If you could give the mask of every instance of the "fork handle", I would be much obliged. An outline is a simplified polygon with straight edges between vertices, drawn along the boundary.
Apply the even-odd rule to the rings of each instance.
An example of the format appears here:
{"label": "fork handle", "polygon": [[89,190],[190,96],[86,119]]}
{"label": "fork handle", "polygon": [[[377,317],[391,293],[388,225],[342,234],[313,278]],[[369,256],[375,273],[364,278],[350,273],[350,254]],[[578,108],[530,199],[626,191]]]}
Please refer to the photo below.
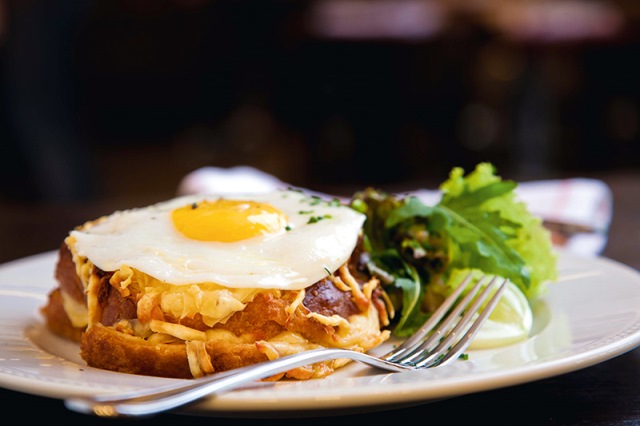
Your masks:
{"label": "fork handle", "polygon": [[151,392],[132,392],[127,395],[83,397],[72,397],[65,400],[65,405],[68,409],[85,414],[93,414],[103,417],[136,416],[147,416],[170,410],[193,402],[205,396],[234,389],[246,384],[295,368],[331,359],[346,358],[366,363],[372,366],[394,371],[403,371],[407,368],[381,360],[366,354],[342,349],[330,348],[323,348],[286,356],[278,359],[235,369],[225,373],[220,373],[205,377],[194,381],[190,380],[188,384],[171,385]]}

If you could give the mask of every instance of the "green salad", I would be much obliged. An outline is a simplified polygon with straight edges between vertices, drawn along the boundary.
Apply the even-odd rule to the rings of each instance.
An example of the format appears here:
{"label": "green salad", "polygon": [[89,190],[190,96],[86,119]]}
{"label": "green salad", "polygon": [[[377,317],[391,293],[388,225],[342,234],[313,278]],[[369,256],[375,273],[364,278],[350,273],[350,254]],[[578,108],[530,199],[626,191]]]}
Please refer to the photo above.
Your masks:
{"label": "green salad", "polygon": [[470,273],[477,279],[484,275],[495,275],[510,279],[511,285],[492,315],[483,337],[477,338],[480,346],[495,346],[525,338],[529,333],[532,321],[531,302],[544,293],[547,284],[557,278],[556,256],[551,243],[550,232],[543,227],[541,219],[531,214],[524,203],[518,200],[515,191],[517,183],[497,176],[491,163],[479,163],[474,170],[466,175],[462,168],[454,168],[446,181],[440,185],[441,197],[436,205],[427,205],[415,196],[403,196],[369,188],[354,194],[351,207],[367,215],[364,227],[364,245],[370,256],[368,267],[381,281],[395,311],[392,325],[394,334],[399,337],[411,335],[439,305],[444,298]]}

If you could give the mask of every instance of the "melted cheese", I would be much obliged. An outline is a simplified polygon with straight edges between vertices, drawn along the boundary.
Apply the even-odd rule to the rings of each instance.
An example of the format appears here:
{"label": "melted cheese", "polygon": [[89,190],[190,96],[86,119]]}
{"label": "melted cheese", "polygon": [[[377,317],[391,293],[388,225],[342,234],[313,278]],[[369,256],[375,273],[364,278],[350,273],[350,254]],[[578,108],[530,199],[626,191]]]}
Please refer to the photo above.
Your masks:
{"label": "melted cheese", "polygon": [[138,318],[152,317],[150,310],[158,306],[162,312],[176,319],[193,318],[199,313],[202,317],[203,322],[210,327],[220,322],[224,323],[233,313],[243,310],[247,302],[251,301],[258,294],[269,290],[250,288],[229,288],[213,283],[204,283],[187,286],[177,286],[164,283],[148,275],[134,269],[125,266],[113,275],[110,282],[116,288],[129,290],[129,287],[135,287],[142,296],[139,301]]}
{"label": "melted cheese", "polygon": [[[281,291],[251,288],[230,288],[212,283],[203,283],[186,286],[176,286],[164,283],[131,267],[123,266],[112,274],[109,284],[118,290],[123,297],[137,297],[137,319],[122,321],[115,326],[122,331],[142,338],[156,344],[185,343],[187,352],[187,358],[192,375],[198,377],[212,373],[213,369],[210,357],[206,350],[206,342],[220,340],[233,344],[253,344],[270,359],[322,347],[291,331],[284,331],[269,340],[257,340],[250,332],[239,336],[227,330],[213,328],[203,331],[165,320],[165,315],[177,320],[200,315],[204,323],[210,327],[218,323],[223,323],[236,312],[241,311],[257,294],[269,292],[280,298]],[[374,278],[361,288],[344,265],[337,275],[331,275],[331,279],[340,290],[349,292],[361,312],[346,319],[337,315],[327,316],[308,311],[302,303],[306,292],[301,289],[286,310],[289,316],[298,311],[326,326],[334,329],[333,346],[364,352],[386,341],[391,333],[387,330],[380,331],[381,320],[371,299],[373,291],[379,283]],[[87,297],[87,307],[82,307],[70,300],[65,300],[64,307],[69,317],[76,323],[90,326],[98,322],[100,309],[98,295],[101,283],[95,267],[90,261],[76,254],[72,238],[68,239],[78,274],[84,286]],[[314,377],[324,377],[349,361],[345,359],[329,361],[295,369],[287,373],[288,377],[303,379]]]}
{"label": "melted cheese", "polygon": [[62,300],[64,309],[73,326],[78,328],[82,328],[88,326],[88,311],[87,307],[84,303],[80,302],[73,298],[68,296],[64,291],[61,291]]}

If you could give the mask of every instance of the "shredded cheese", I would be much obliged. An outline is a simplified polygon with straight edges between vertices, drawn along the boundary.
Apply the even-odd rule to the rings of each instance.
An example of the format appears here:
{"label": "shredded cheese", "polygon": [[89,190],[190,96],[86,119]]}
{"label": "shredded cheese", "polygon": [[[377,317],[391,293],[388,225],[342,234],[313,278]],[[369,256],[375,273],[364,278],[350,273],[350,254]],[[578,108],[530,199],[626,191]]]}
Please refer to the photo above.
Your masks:
{"label": "shredded cheese", "polygon": [[344,292],[349,291],[352,289],[346,284],[344,282],[341,278],[341,277],[334,274],[330,274],[332,275],[329,275],[329,278],[335,286],[335,287]]}
{"label": "shredded cheese", "polygon": [[214,372],[214,368],[212,364],[210,356],[206,350],[206,346],[204,341],[185,341],[188,362],[189,364],[190,370],[194,378],[197,378]]}
{"label": "shredded cheese", "polygon": [[304,299],[306,295],[306,291],[303,289],[299,291],[298,292],[295,299],[294,300],[285,310],[289,315],[290,316],[301,306]]}
{"label": "shredded cheese", "polygon": [[192,376],[195,378],[204,377],[204,372],[202,371],[198,357],[197,347],[190,341],[185,342],[188,363]]}
{"label": "shredded cheese", "polygon": [[151,320],[149,324],[151,330],[157,333],[165,333],[186,341],[193,340],[206,341],[206,333],[193,328],[178,324],[155,320]]}
{"label": "shredded cheese", "polygon": [[339,269],[341,275],[344,279],[349,287],[352,293],[355,302],[358,307],[362,312],[366,311],[369,305],[369,301],[370,299],[365,296],[356,280],[350,272],[347,264],[343,264]]}
{"label": "shredded cheese", "polygon": [[110,279],[110,284],[116,288],[120,293],[123,297],[127,297],[131,295],[131,292],[128,287],[133,281],[134,272],[133,269],[125,265],[114,273]]}
{"label": "shredded cheese", "polygon": [[350,325],[348,321],[344,318],[340,316],[335,314],[330,317],[314,312],[310,312],[307,317],[316,319],[319,322],[324,325],[334,327],[349,327]]}
{"label": "shredded cheese", "polygon": [[62,298],[63,308],[65,311],[73,326],[79,328],[86,327],[88,323],[88,310],[86,305],[69,296],[63,291],[60,292]]}

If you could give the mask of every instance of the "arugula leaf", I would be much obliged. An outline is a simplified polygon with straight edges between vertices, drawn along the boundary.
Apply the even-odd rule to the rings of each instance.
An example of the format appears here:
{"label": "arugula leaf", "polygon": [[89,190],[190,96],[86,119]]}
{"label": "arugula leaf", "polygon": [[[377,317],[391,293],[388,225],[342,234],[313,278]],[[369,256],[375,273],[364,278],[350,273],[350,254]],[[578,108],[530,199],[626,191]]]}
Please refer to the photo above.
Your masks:
{"label": "arugula leaf", "polygon": [[[479,163],[472,172],[465,176],[462,168],[455,168],[451,171],[449,179],[441,185],[443,195],[439,205],[454,209],[475,225],[487,233],[488,238],[497,237],[494,242],[502,255],[490,261],[490,267],[483,263],[475,264],[477,260],[471,260],[462,267],[476,267],[490,273],[495,273],[508,278],[517,285],[530,300],[545,292],[545,283],[557,278],[557,260],[551,242],[550,232],[542,226],[541,219],[532,215],[524,203],[518,200],[515,191],[517,184],[512,181],[503,180],[495,174],[495,168],[489,163]],[[493,222],[493,227],[484,225],[483,217]]]}

